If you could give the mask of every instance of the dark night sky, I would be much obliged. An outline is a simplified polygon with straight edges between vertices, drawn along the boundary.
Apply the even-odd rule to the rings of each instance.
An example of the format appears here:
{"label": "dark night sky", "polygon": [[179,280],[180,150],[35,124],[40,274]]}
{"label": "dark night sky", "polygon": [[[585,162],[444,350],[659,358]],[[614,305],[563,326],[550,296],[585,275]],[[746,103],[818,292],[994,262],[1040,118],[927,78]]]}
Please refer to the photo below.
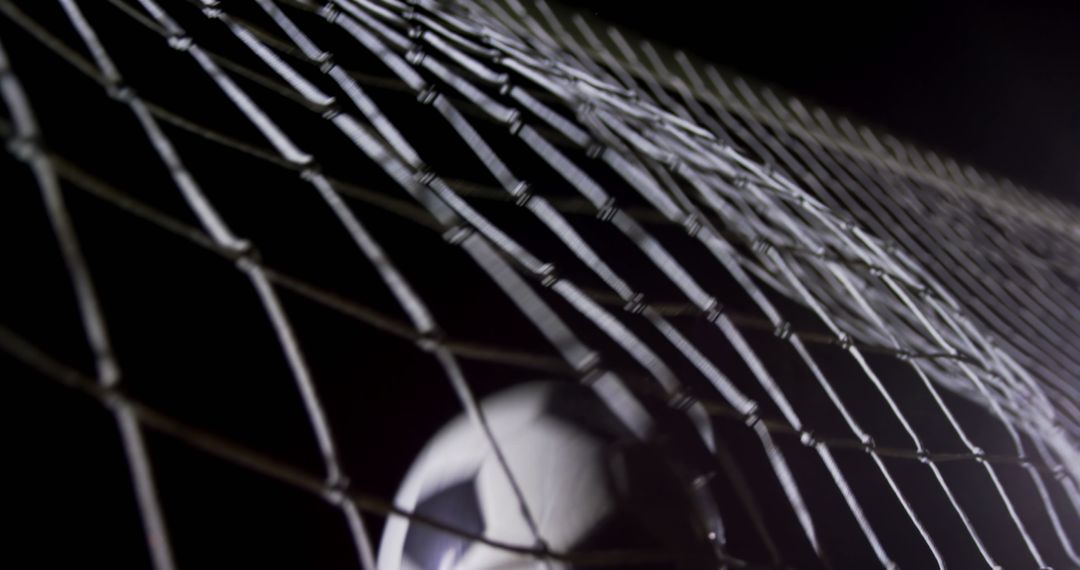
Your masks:
{"label": "dark night sky", "polygon": [[698,55],[831,108],[843,110],[905,138],[1043,192],[1080,204],[1080,2],[932,2],[927,0],[860,4],[855,7],[810,2],[783,7],[771,2],[696,2],[688,0],[665,0],[663,10],[654,2],[613,2],[609,0],[567,0],[571,5]]}

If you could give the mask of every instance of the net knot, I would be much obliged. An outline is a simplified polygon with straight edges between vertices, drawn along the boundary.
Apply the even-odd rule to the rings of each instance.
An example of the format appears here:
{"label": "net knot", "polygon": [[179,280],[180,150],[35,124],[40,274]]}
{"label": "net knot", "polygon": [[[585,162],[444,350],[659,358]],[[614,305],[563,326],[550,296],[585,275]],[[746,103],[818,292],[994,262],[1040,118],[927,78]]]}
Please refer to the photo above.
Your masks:
{"label": "net knot", "polygon": [[697,399],[684,388],[679,388],[672,393],[668,399],[668,405],[673,408],[680,411],[687,411],[697,403]]}
{"label": "net knot", "polygon": [[234,257],[238,259],[246,259],[258,263],[261,257],[258,251],[250,240],[244,239],[233,239],[227,246]]}
{"label": "net knot", "polygon": [[718,302],[717,302],[704,311],[705,317],[709,322],[717,323],[723,315],[725,310],[724,306]]}
{"label": "net knot", "polygon": [[328,23],[335,24],[340,16],[341,14],[337,7],[328,2],[321,7],[318,11],[318,14],[322,16]]}
{"label": "net knot", "polygon": [[876,442],[872,436],[866,433],[860,434],[860,442],[863,448],[866,452],[870,453],[876,450]]}
{"label": "net knot", "polygon": [[607,222],[612,220],[619,210],[613,198],[608,198],[599,209],[596,215],[599,220]]}
{"label": "net knot", "polygon": [[333,120],[341,114],[342,110],[340,106],[335,103],[327,105],[320,115],[327,120]]}
{"label": "net knot", "polygon": [[417,93],[416,100],[422,104],[427,105],[433,103],[439,94],[437,89],[432,85],[427,85]]}
{"label": "net knot", "polygon": [[170,48],[182,52],[188,51],[193,46],[193,41],[191,37],[185,34],[181,33],[179,34],[175,34],[168,37],[167,42]]}
{"label": "net knot", "polygon": [[135,90],[124,83],[116,82],[108,84],[107,91],[109,97],[121,103],[130,103],[135,97]]}
{"label": "net knot", "polygon": [[453,245],[458,245],[465,241],[469,237],[473,234],[473,230],[469,226],[462,224],[450,228],[443,234],[443,238],[449,243]]}
{"label": "net knot", "polygon": [[624,310],[633,314],[640,314],[646,309],[646,305],[643,301],[643,293],[636,293],[628,300],[624,306]]}
{"label": "net knot", "polygon": [[814,435],[813,430],[805,429],[801,429],[799,432],[799,439],[801,444],[807,447],[812,447],[817,446],[819,442]]}
{"label": "net knot", "polygon": [[920,462],[928,465],[933,463],[933,458],[930,452],[924,448],[919,448],[916,452],[916,457]]}
{"label": "net knot", "polygon": [[507,127],[511,135],[517,135],[523,126],[524,124],[519,110],[515,109],[511,109],[503,120]]}
{"label": "net knot", "polygon": [[1052,478],[1053,476],[1055,480],[1063,482],[1067,478],[1067,474],[1065,469],[1062,465],[1058,464],[1050,467]]}
{"label": "net knot", "polygon": [[419,336],[416,341],[417,346],[422,350],[429,353],[435,351],[445,344],[445,334],[439,329],[433,328],[423,332]]}
{"label": "net knot", "polygon": [[791,337],[792,333],[792,327],[790,322],[786,321],[781,321],[776,327],[774,331],[774,335],[781,340],[787,340]]}
{"label": "net knot", "polygon": [[122,411],[126,406],[126,402],[124,397],[117,387],[116,381],[101,386],[102,394],[102,404],[112,412]]}
{"label": "net knot", "polygon": [[680,172],[683,165],[683,161],[681,157],[674,153],[668,153],[664,158],[664,163],[667,168],[671,171],[676,173]]}
{"label": "net knot", "polygon": [[335,506],[343,504],[349,501],[348,497],[350,486],[350,482],[348,478],[336,470],[328,476],[323,492],[324,498],[330,503]]}
{"label": "net knot", "polygon": [[26,163],[36,156],[41,153],[41,140],[35,133],[34,135],[21,135],[13,137],[8,141],[7,146],[10,153],[18,160]]}
{"label": "net knot", "polygon": [[538,267],[535,273],[538,275],[543,276],[549,275],[554,273],[556,269],[554,263],[548,262],[544,263]]}
{"label": "net knot", "polygon": [[715,471],[709,471],[698,475],[692,479],[691,483],[692,487],[696,490],[704,488],[709,485],[716,476],[717,475]]}
{"label": "net knot", "polygon": [[588,371],[584,372],[579,378],[580,383],[585,386],[590,387],[597,383],[600,379],[604,377],[605,372],[595,367],[591,367]]}
{"label": "net knot", "polygon": [[601,359],[599,353],[590,349],[578,362],[574,364],[574,369],[582,373],[582,378],[587,379],[593,375],[597,376],[589,381],[595,381],[599,376],[601,372],[600,367]]}
{"label": "net knot", "polygon": [[757,402],[750,402],[750,403],[746,410],[742,412],[742,417],[745,424],[749,427],[754,427],[757,423],[761,421],[761,417],[759,413],[759,406]]}
{"label": "net knot", "polygon": [[515,199],[515,203],[519,206],[524,206],[533,198],[533,193],[528,182],[524,181],[519,181],[510,192]]}
{"label": "net knot", "polygon": [[318,179],[322,176],[321,167],[316,163],[311,163],[300,171],[300,178],[305,181],[312,182]]}
{"label": "net knot", "polygon": [[416,181],[421,184],[426,186],[431,184],[436,179],[436,174],[426,165],[422,164],[415,169],[413,174]]}
{"label": "net knot", "polygon": [[696,237],[702,228],[702,224],[696,215],[690,214],[683,220],[683,225],[689,237]]}
{"label": "net knot", "polygon": [[422,47],[418,46],[414,46],[408,50],[405,57],[406,61],[415,66],[421,65],[426,55],[426,54]]}

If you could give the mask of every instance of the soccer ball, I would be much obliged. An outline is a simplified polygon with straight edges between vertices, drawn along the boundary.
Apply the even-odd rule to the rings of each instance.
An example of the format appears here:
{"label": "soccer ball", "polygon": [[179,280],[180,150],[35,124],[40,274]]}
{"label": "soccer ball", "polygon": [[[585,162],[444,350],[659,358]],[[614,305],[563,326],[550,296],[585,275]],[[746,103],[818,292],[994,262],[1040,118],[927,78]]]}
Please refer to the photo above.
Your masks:
{"label": "soccer ball", "polygon": [[[706,568],[715,535],[702,525],[693,504],[695,499],[677,475],[677,469],[658,447],[633,434],[594,391],[578,384],[537,382],[519,385],[481,401],[483,413],[536,527],[530,527],[517,493],[482,430],[463,415],[449,422],[430,440],[408,472],[395,499],[397,506],[473,534],[515,545],[538,547],[537,534],[549,550],[562,553],[604,550],[648,551],[659,562],[651,565],[634,564],[635,568]],[[379,550],[379,570],[434,570],[516,568],[574,568],[572,564],[508,551],[399,516],[389,517]]]}

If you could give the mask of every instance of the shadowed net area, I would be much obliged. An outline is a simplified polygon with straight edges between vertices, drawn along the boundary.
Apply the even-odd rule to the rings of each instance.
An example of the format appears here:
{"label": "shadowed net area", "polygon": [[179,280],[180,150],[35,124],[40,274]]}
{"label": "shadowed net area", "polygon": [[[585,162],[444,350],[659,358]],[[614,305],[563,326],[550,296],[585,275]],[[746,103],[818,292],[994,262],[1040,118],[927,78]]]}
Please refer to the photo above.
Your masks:
{"label": "shadowed net area", "polygon": [[[45,567],[77,560],[121,567],[394,567],[376,552],[388,519],[512,553],[524,568],[656,565],[657,552],[552,547],[534,518],[545,506],[521,490],[515,460],[480,400],[505,388],[535,380],[583,385],[639,436],[676,418],[695,427],[681,433],[710,455],[683,483],[709,491],[711,568],[1080,568],[1080,385],[1080,216],[1073,208],[935,155],[544,1],[254,0],[0,0],[0,165],[4,189],[0,217],[5,294],[0,295],[0,359],[5,365],[5,436],[19,549]],[[394,499],[409,465],[439,427],[461,412],[507,486],[529,540],[508,541],[481,525],[465,528]]]}

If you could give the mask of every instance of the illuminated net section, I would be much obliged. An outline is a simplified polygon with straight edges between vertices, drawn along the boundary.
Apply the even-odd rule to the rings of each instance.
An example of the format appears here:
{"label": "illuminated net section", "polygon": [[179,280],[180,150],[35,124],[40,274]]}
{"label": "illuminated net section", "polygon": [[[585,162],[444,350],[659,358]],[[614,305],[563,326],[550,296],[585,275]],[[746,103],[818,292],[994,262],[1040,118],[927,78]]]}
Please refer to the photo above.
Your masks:
{"label": "illuminated net section", "polygon": [[[82,347],[26,332],[19,316],[0,324],[0,346],[31,375],[54,379],[102,402],[115,422],[150,558],[157,569],[195,564],[197,517],[169,498],[179,460],[154,448],[157,435],[323,499],[334,509],[351,565],[375,568],[369,517],[400,516],[555,563],[631,566],[633,553],[552,551],[538,534],[533,544],[502,544],[395,507],[380,480],[400,476],[376,450],[357,445],[353,428],[388,423],[385,407],[431,411],[420,400],[454,400],[486,431],[477,396],[509,380],[549,375],[664,403],[695,420],[716,455],[715,486],[726,531],[717,541],[719,559],[735,567],[1066,567],[1080,565],[1073,544],[1080,530],[1077,387],[1076,220],[1074,212],[788,101],[690,61],[538,5],[340,0],[46,2],[23,7],[0,0],[0,81],[9,164],[23,176],[11,191],[38,196],[13,217],[39,212],[61,264]],[[246,414],[308,433],[304,442],[266,443],[228,420]],[[181,325],[183,297],[231,300],[193,303],[214,321]],[[238,330],[273,350],[251,355],[224,337]],[[420,387],[381,401],[375,382],[407,382]],[[277,390],[292,411],[250,411]],[[144,264],[176,273],[143,282]],[[135,242],[154,244],[151,256],[123,252]],[[172,288],[144,299],[132,294],[152,285]],[[314,325],[313,311],[338,324],[331,330]],[[255,365],[268,381],[245,384]],[[201,258],[228,262],[205,270]]]}

